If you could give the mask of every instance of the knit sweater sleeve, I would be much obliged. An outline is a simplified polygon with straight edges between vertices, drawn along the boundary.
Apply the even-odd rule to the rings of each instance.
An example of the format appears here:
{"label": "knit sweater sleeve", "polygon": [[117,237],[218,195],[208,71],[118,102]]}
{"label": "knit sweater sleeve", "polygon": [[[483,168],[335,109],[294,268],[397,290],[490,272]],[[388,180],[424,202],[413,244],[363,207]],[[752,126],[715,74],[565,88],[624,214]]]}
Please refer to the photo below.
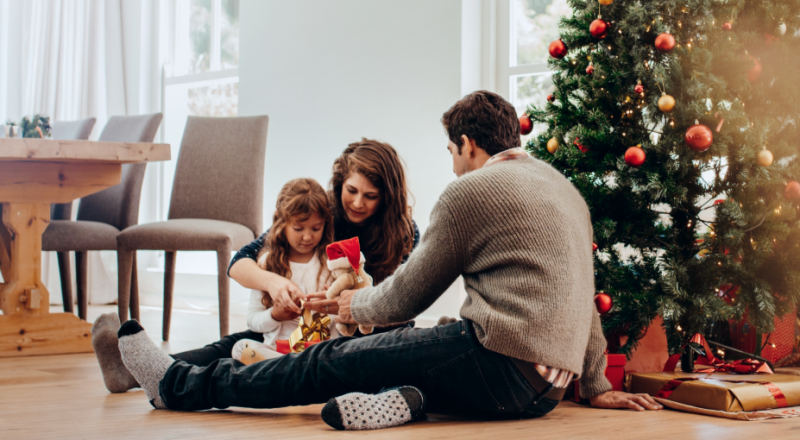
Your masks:
{"label": "knit sweater sleeve", "polygon": [[582,398],[590,398],[608,391],[612,390],[612,385],[605,376],[606,362],[606,358],[604,352],[607,343],[603,333],[599,316],[596,312],[592,312],[592,320],[590,337],[588,342],[584,359],[583,374],[579,380],[580,386],[580,393]]}
{"label": "knit sweater sleeve", "polygon": [[431,214],[431,221],[417,248],[410,255],[407,262],[399,267],[394,274],[377,286],[359,290],[352,300],[351,311],[354,319],[361,324],[378,326],[404,322],[414,318],[434,303],[460,275],[464,264],[454,240],[454,220],[446,204],[440,198]]}

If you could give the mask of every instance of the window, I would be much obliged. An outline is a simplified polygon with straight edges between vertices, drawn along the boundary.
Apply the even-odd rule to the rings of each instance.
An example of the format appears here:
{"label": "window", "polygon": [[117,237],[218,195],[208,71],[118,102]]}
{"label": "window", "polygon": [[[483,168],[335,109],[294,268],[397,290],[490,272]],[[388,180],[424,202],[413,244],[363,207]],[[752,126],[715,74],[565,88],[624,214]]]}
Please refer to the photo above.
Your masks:
{"label": "window", "polygon": [[[573,12],[566,0],[503,0],[498,3],[497,15],[498,19],[497,31],[498,35],[498,92],[507,97],[521,115],[529,104],[542,105],[553,90],[552,74],[547,65],[549,43],[559,37],[558,24],[562,16],[569,16]],[[523,142],[543,131],[544,127],[537,124],[530,135],[523,137]]]}
{"label": "window", "polygon": [[163,164],[159,219],[166,219],[177,157],[187,116],[229,117],[238,115],[239,15],[239,0],[172,0],[170,23],[171,44],[169,62],[164,66],[163,81],[163,98],[162,109],[164,116],[162,140],[172,146],[172,160]]}

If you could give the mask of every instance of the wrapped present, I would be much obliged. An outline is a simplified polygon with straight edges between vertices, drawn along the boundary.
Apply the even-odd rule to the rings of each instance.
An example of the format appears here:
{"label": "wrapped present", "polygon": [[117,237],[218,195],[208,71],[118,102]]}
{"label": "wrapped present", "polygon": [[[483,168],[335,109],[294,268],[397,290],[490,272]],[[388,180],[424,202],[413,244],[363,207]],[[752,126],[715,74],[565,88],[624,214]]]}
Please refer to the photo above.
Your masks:
{"label": "wrapped present", "polygon": [[[796,343],[796,330],[798,321],[795,313],[788,313],[781,317],[775,316],[775,328],[771,334],[762,334],[762,340],[764,345],[761,352],[761,356],[774,363],[791,354],[795,351]],[[732,346],[740,350],[750,353],[754,353],[757,348],[757,333],[755,327],[749,323],[746,315],[739,321],[730,321]]]}
{"label": "wrapped present", "polygon": [[[288,354],[293,352],[290,348],[290,340],[276,340],[276,351],[282,354]],[[293,351],[295,352],[300,352],[304,350],[313,345],[324,341],[306,341],[302,343],[302,346],[299,346],[297,351]]]}
{"label": "wrapped present", "polygon": [[[683,348],[698,351],[701,355],[696,359],[694,372],[674,371],[682,355],[678,354],[670,356],[661,373],[638,373],[630,374],[626,382],[626,391],[633,393],[646,393],[655,397],[702,409],[732,413],[773,409],[800,405],[800,376],[781,374],[775,374],[766,362],[753,359],[746,359],[727,362],[715,357],[704,337],[696,333]],[[689,345],[700,346],[701,351]]]}
{"label": "wrapped present", "polygon": [[[613,391],[622,391],[624,387],[626,356],[622,354],[606,354],[607,365],[605,371],[606,378],[611,382]],[[568,396],[572,396],[572,400],[579,403],[586,403],[586,399],[581,399],[578,380],[572,383],[573,391],[567,393]]]}
{"label": "wrapped present", "polygon": [[300,318],[300,324],[291,334],[289,340],[280,340],[276,341],[276,350],[284,354],[301,352],[313,344],[325,341],[330,339],[330,330],[331,318],[327,315],[323,314],[307,309],[303,309],[303,313]]}
{"label": "wrapped present", "polygon": [[728,412],[755,411],[780,408],[800,405],[800,376],[781,374],[768,374],[746,375],[727,373],[702,373],[662,372],[660,373],[634,373],[629,375],[626,384],[626,391],[633,393],[646,393],[652,396],[703,409]]}

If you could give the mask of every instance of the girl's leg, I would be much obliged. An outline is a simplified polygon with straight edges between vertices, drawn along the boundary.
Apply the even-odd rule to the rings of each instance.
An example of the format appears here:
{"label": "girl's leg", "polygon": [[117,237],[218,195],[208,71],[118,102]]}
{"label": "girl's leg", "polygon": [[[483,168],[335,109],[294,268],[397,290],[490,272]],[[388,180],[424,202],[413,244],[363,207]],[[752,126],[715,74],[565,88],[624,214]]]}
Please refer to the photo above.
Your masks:
{"label": "girl's leg", "polygon": [[210,344],[202,348],[170,355],[173,359],[183,361],[191,365],[200,366],[208,366],[214,361],[220,359],[228,359],[232,358],[232,351],[236,343],[241,340],[246,339],[254,340],[258,342],[264,342],[263,334],[247,330],[248,331],[232,334],[224,337],[219,341]]}

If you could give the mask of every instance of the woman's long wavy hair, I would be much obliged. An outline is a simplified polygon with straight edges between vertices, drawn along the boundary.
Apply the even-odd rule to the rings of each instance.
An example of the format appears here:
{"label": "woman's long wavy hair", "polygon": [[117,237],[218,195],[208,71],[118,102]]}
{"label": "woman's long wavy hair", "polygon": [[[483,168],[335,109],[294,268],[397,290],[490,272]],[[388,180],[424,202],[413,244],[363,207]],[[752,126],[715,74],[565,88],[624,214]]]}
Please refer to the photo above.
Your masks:
{"label": "woman's long wavy hair", "polygon": [[362,250],[376,284],[392,274],[401,263],[402,258],[412,251],[414,236],[411,208],[408,203],[408,192],[404,170],[400,159],[396,151],[391,145],[374,140],[364,138],[359,142],[350,144],[334,162],[329,194],[337,218],[347,218],[342,203],[343,183],[354,173],[363,174],[380,192],[380,203],[372,218],[367,220],[368,224],[364,236],[360,237]]}
{"label": "woman's long wavy hair", "polygon": [[[326,267],[327,259],[326,248],[333,240],[333,219],[326,191],[318,182],[310,178],[298,178],[290,181],[283,186],[278,196],[272,225],[264,241],[264,245],[259,254],[259,259],[263,254],[268,252],[265,269],[288,279],[292,276],[289,260],[290,246],[287,240],[285,230],[291,225],[292,221],[303,222],[316,213],[324,222],[324,228],[322,238],[316,248],[316,252],[321,264],[320,272],[317,277],[319,279]],[[271,297],[265,292],[261,302],[268,308],[272,307]]]}

